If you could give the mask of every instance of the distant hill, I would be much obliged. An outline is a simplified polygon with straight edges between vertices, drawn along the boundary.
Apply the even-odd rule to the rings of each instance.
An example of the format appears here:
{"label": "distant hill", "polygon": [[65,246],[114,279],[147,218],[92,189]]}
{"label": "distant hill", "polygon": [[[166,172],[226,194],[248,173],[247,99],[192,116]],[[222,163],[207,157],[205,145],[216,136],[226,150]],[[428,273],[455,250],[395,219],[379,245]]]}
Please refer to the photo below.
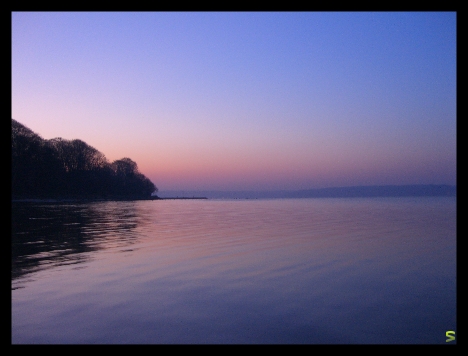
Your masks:
{"label": "distant hill", "polygon": [[439,196],[456,196],[456,187],[448,185],[385,185],[383,186],[363,186],[343,187],[325,188],[319,189],[301,190],[287,193],[287,196],[292,198],[327,197],[394,197]]}
{"label": "distant hill", "polygon": [[202,190],[198,191],[186,190],[180,190],[162,191],[158,192],[158,197],[198,197],[202,196],[211,199],[270,199],[293,198],[335,198],[358,197],[389,197],[434,196],[456,196],[456,187],[448,185],[387,185],[383,186],[365,186],[343,187],[289,191],[285,190],[265,191],[216,191]]}

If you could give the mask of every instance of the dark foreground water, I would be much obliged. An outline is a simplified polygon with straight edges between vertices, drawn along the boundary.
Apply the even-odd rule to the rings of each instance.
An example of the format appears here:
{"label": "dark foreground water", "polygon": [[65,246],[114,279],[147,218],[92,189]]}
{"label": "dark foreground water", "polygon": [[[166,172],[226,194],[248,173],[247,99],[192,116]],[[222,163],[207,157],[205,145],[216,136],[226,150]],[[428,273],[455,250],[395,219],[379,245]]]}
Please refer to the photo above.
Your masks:
{"label": "dark foreground water", "polygon": [[457,340],[447,343],[446,331],[456,331],[456,200],[452,197],[411,198],[231,200],[183,200],[77,203],[12,203],[12,343],[91,343],[194,344],[204,343],[386,344],[455,344]]}

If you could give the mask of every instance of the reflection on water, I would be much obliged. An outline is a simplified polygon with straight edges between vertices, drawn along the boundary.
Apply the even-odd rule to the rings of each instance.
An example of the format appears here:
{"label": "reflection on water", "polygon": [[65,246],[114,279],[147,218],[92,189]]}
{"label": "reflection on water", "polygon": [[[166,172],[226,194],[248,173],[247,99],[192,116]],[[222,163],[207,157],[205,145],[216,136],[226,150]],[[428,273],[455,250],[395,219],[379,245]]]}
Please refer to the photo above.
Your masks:
{"label": "reflection on water", "polygon": [[456,206],[454,198],[355,198],[349,199],[315,199],[173,201],[102,202],[75,204],[13,203],[12,212],[12,343],[345,343],[445,343],[447,330],[456,330]]}
{"label": "reflection on water", "polygon": [[91,257],[90,252],[114,245],[119,246],[131,245],[136,237],[132,231],[137,224],[137,220],[143,218],[144,215],[137,216],[135,210],[135,202],[114,202],[78,204],[49,204],[26,203],[13,203],[12,210],[12,280],[15,281],[26,274],[43,269],[60,265],[75,264],[85,261]]}

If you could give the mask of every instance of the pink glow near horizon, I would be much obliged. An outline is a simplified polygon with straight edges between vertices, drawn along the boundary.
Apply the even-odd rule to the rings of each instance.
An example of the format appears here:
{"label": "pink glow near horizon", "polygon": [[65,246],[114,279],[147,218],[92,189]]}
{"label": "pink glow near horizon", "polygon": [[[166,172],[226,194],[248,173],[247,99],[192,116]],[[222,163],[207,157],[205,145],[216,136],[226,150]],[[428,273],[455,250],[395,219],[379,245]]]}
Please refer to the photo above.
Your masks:
{"label": "pink glow near horizon", "polygon": [[456,13],[72,13],[41,13],[13,12],[12,17],[12,117],[46,139],[57,137],[81,139],[99,150],[111,161],[125,157],[133,158],[141,171],[161,190],[245,190],[300,189],[335,186],[393,184],[456,184]]}

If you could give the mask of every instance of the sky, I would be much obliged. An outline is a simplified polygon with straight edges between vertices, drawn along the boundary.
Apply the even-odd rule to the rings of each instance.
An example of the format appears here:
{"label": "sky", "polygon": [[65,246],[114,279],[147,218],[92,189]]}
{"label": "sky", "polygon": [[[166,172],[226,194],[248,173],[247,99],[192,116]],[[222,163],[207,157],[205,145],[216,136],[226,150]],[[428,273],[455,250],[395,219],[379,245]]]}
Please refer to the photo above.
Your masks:
{"label": "sky", "polygon": [[12,12],[12,117],[44,138],[80,139],[103,153],[110,162],[127,156],[136,162],[141,172],[161,190],[291,190],[360,185],[456,184],[456,12]]}

